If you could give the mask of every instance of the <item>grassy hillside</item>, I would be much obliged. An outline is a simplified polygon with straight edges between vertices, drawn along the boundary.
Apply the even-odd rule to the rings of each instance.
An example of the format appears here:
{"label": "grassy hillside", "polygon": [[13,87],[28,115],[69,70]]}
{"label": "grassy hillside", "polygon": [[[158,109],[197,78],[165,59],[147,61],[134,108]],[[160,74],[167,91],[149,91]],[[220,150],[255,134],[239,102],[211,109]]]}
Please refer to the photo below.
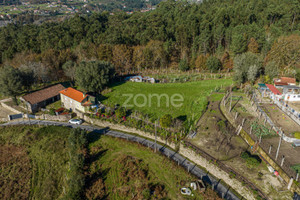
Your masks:
{"label": "grassy hillside", "polygon": [[[88,138],[89,144],[87,149],[86,133],[77,129],[72,129],[65,127],[56,127],[50,126],[46,127],[30,126],[13,126],[11,127],[0,127],[0,199],[99,199],[185,199],[180,193],[180,187],[186,186],[196,178],[187,173],[185,170],[166,158],[138,144],[106,136],[98,137],[101,135],[94,133],[89,133]],[[208,190],[205,194],[194,193],[193,199],[201,199],[218,198],[212,190]]]}
{"label": "grassy hillside", "polygon": [[[88,174],[89,179],[86,195],[92,199],[107,197],[107,199],[161,199],[186,199],[180,193],[180,188],[188,185],[192,181],[196,180],[196,178],[187,173],[184,169],[176,165],[174,162],[170,161],[165,157],[154,153],[150,150],[143,146],[138,144],[125,141],[125,140],[104,136],[89,145],[90,154]],[[210,189],[204,195],[194,191],[195,196],[191,199],[219,199]]]}
{"label": "grassy hillside", "polygon": [[[139,83],[127,82],[123,84],[114,86],[112,87],[112,91],[104,96],[108,98],[102,102],[105,104],[119,104],[124,106],[124,103],[128,97],[124,95],[133,94],[133,98],[126,104],[133,105],[132,109],[136,109],[145,113],[153,114],[159,117],[163,115],[168,113],[172,115],[173,117],[186,116],[190,117],[194,114],[195,119],[200,116],[202,112],[205,108],[207,104],[207,96],[211,93],[209,92],[217,87],[224,86],[228,86],[233,83],[231,79],[220,79],[216,80],[205,80],[196,82],[178,83],[157,84]],[[161,97],[160,106],[158,103],[158,97],[151,97],[151,103],[149,104],[148,94],[149,95],[157,94],[160,95],[165,94],[171,99],[172,95],[177,94],[182,95],[184,100],[182,106],[178,107],[171,106],[171,102],[167,107],[167,97]],[[145,101],[144,97],[138,96],[136,98],[137,105],[134,104],[134,97],[137,95],[144,95],[148,98],[145,106],[139,108],[139,105],[142,105]]]}
{"label": "grassy hillside", "polygon": [[43,199],[58,199],[64,195],[64,191],[67,187],[65,178],[67,173],[69,156],[67,152],[67,147],[66,145],[70,129],[63,127],[35,127],[16,126],[12,127],[0,127],[0,137],[1,155],[5,162],[0,162],[1,168],[0,175],[1,179],[7,184],[0,184],[0,199],[39,199],[43,196]]}

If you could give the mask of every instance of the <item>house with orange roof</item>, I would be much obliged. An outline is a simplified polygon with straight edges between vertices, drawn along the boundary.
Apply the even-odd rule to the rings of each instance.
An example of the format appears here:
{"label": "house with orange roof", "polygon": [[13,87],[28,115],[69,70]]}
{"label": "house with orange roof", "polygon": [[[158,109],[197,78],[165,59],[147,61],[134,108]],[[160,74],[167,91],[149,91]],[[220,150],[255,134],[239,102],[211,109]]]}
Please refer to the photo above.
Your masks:
{"label": "house with orange roof", "polygon": [[279,87],[287,85],[296,85],[296,80],[295,78],[287,77],[280,77],[282,78],[274,79],[274,85],[277,87]]}
{"label": "house with orange roof", "polygon": [[95,97],[91,95],[87,94],[73,88],[69,87],[59,92],[60,93],[62,105],[67,109],[68,109],[73,112],[79,111],[79,112],[83,113],[87,112],[92,105],[95,105]]}

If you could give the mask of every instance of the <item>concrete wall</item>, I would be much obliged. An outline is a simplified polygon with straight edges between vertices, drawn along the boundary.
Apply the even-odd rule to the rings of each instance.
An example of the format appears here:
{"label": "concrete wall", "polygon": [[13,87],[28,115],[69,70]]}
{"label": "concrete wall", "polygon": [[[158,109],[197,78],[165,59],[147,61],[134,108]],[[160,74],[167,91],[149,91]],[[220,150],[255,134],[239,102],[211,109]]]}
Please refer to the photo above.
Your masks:
{"label": "concrete wall", "polygon": [[285,94],[284,100],[286,101],[295,102],[300,101],[300,94]]}
{"label": "concrete wall", "polygon": [[[43,114],[41,115],[31,115],[29,116],[34,116],[34,119],[46,120],[55,121],[67,121],[72,118],[71,115],[71,114],[64,115],[60,115],[56,116],[56,115]],[[27,120],[28,119],[28,115],[26,114],[24,114],[24,116]]]}
{"label": "concrete wall", "polygon": [[61,101],[63,105],[66,109],[72,109],[72,111],[75,111],[76,109],[82,112],[85,112],[85,110],[83,106],[82,107],[81,103],[74,100],[62,94],[60,94],[61,96]]}
{"label": "concrete wall", "polygon": [[6,104],[2,102],[1,101],[1,105],[5,108],[17,114],[20,114],[21,112],[15,109],[10,106],[9,106]]}

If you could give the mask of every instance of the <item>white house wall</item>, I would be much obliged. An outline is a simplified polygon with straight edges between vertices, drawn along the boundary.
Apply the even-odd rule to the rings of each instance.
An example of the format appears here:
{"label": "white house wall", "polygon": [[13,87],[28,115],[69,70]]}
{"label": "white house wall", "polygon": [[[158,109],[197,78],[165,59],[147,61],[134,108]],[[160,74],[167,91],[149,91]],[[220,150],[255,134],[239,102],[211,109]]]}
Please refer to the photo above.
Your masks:
{"label": "white house wall", "polygon": [[78,110],[82,112],[85,112],[85,110],[83,106],[82,106],[80,102],[74,100],[62,94],[60,94],[61,96],[61,101],[66,109],[72,109],[72,111]]}

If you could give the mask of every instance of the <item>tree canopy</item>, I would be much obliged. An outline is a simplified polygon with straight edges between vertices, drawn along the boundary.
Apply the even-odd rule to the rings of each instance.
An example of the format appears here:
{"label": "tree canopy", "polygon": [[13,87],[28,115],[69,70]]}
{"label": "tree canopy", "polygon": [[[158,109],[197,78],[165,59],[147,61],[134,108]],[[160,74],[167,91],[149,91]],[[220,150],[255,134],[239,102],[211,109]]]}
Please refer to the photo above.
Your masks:
{"label": "tree canopy", "polygon": [[80,88],[88,92],[101,92],[101,91],[105,85],[109,83],[109,81],[113,75],[113,67],[110,63],[103,61],[81,61],[83,62],[79,63],[76,69],[75,77],[76,83]]}

